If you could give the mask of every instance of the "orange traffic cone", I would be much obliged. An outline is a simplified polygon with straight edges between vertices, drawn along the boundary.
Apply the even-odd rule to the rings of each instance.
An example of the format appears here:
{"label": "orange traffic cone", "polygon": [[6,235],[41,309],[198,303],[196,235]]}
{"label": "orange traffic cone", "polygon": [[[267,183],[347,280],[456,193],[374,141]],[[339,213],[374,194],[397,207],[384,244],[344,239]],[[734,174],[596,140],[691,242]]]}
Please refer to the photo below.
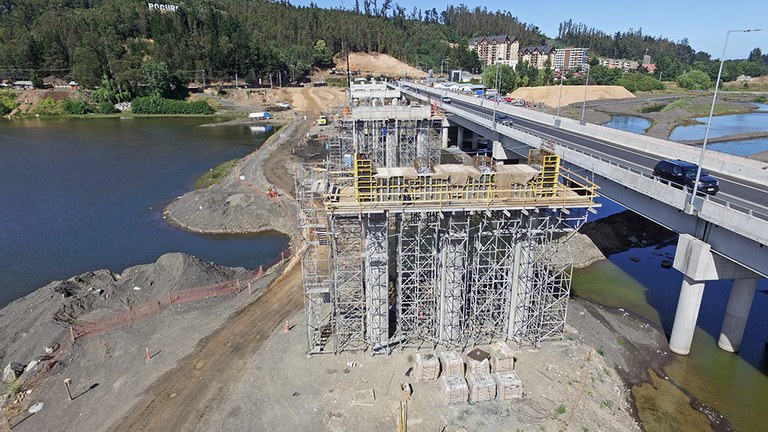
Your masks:
{"label": "orange traffic cone", "polygon": [[290,332],[290,328],[289,321],[286,321],[285,326],[285,331],[286,333]]}

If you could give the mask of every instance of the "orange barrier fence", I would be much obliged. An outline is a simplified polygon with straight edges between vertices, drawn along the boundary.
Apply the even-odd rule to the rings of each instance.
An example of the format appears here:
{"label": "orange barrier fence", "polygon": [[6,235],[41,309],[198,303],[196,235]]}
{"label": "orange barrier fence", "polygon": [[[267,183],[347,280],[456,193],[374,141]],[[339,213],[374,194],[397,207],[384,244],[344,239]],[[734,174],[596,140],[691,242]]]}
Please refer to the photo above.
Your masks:
{"label": "orange barrier fence", "polygon": [[[148,316],[156,314],[175,304],[197,301],[209,298],[235,294],[248,287],[248,285],[264,276],[264,266],[260,266],[258,270],[250,272],[246,277],[226,281],[216,284],[200,286],[169,292],[165,297],[160,297],[137,304],[131,305],[127,310],[103,317],[93,321],[79,321],[71,325],[70,330],[71,340],[107,332],[132,324]],[[292,256],[293,251],[290,247],[282,252],[280,257],[267,264],[267,269]]]}

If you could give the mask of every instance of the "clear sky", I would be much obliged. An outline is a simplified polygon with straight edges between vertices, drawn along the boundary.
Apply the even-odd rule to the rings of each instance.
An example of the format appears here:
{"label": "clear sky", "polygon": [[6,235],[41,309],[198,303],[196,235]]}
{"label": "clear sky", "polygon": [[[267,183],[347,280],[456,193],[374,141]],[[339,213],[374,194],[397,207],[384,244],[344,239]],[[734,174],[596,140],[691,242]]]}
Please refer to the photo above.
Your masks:
{"label": "clear sky", "polygon": [[[680,0],[648,0],[628,2],[600,0],[568,1],[557,0],[524,2],[481,0],[459,0],[454,2],[443,0],[393,0],[410,12],[415,6],[423,10],[435,8],[439,12],[444,11],[447,5],[465,4],[471,9],[477,6],[486,7],[489,11],[504,10],[509,11],[523,23],[535,25],[546,35],[553,38],[557,36],[559,23],[571,19],[575,23],[582,23],[610,34],[621,31],[642,29],[643,34],[658,37],[664,37],[676,42],[686,37],[693,50],[708,52],[715,59],[720,59],[728,30],[763,28],[762,32],[750,33],[733,33],[729,36],[725,59],[746,58],[752,49],[759,47],[764,54],[768,53],[768,0],[749,0],[727,1],[701,0],[686,1]],[[355,0],[313,0],[319,7],[354,9]],[[289,0],[296,5],[308,5],[312,0]],[[383,0],[377,0],[380,6]]]}

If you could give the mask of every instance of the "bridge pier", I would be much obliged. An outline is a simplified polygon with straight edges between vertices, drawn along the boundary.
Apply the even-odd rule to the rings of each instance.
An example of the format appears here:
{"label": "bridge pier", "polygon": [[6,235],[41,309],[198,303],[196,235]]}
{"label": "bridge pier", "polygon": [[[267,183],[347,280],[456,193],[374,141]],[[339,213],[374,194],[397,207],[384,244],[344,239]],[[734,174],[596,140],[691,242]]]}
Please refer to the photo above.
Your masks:
{"label": "bridge pier", "polygon": [[729,298],[718,344],[721,349],[731,352],[738,352],[751,307],[753,298],[757,287],[758,279],[754,278],[752,279],[746,279],[734,280]]}
{"label": "bridge pier", "polygon": [[729,347],[738,349],[751,305],[752,296],[757,283],[756,275],[751,271],[731,261],[712,253],[710,245],[688,234],[681,234],[679,237],[673,267],[684,274],[669,345],[671,351],[681,355],[687,355],[690,351],[704,289],[705,282],[709,280],[732,279],[745,279],[745,281],[736,281],[729,301],[730,319],[727,314],[720,339],[726,338],[729,344],[725,346],[719,344],[721,348],[734,352]]}
{"label": "bridge pier", "polygon": [[478,149],[478,145],[480,134],[477,134],[479,133],[473,131],[472,133],[471,148],[472,151],[477,151]]}
{"label": "bridge pier", "polygon": [[441,128],[442,148],[446,150],[449,146],[449,132],[450,124],[448,120],[447,119],[443,119],[441,125],[442,130]]}
{"label": "bridge pier", "polygon": [[457,131],[457,148],[463,151],[464,147],[464,127],[459,125]]}

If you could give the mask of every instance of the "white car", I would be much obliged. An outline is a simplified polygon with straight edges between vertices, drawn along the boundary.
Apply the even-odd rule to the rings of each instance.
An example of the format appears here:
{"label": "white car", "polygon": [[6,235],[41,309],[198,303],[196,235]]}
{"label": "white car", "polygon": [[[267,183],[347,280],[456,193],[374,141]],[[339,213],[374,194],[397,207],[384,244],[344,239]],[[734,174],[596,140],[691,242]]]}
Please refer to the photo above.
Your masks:
{"label": "white car", "polygon": [[289,103],[285,102],[280,102],[282,103],[278,103],[277,106],[284,109],[291,109],[292,107]]}

